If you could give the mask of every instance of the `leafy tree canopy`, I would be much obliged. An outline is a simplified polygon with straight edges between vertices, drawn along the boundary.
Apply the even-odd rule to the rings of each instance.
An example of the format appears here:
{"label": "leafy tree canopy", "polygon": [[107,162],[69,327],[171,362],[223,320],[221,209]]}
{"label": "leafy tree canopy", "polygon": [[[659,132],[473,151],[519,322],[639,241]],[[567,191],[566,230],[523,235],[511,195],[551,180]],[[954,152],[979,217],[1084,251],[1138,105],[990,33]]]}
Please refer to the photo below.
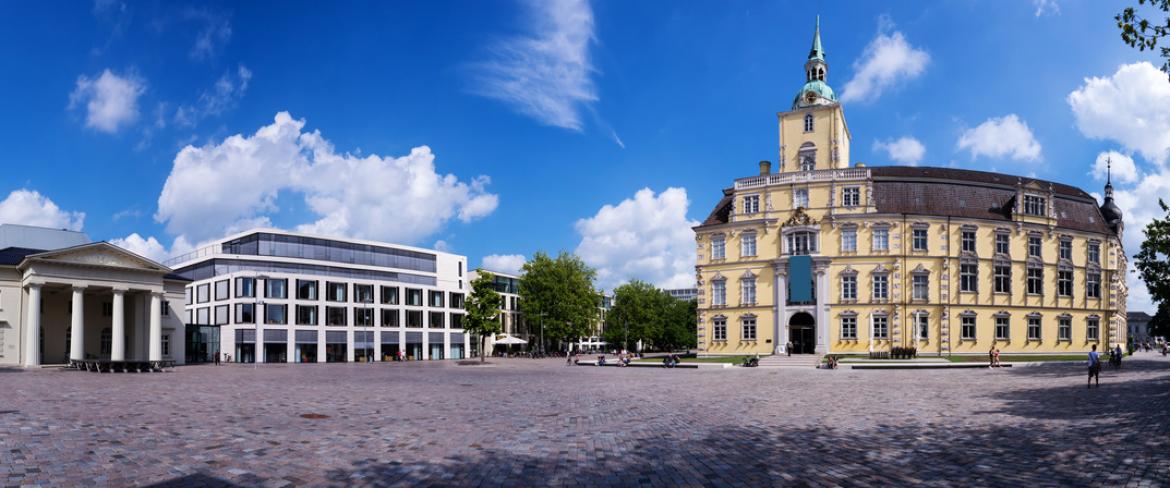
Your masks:
{"label": "leafy tree canopy", "polygon": [[614,293],[614,304],[606,318],[606,327],[603,336],[607,343],[621,346],[631,351],[640,340],[646,348],[669,350],[694,346],[696,340],[695,329],[697,305],[694,301],[681,301],[643,281],[635,280],[615,288]]}
{"label": "leafy tree canopy", "polygon": [[[1170,47],[1164,46],[1157,48],[1159,40],[1170,36],[1170,15],[1161,20],[1155,19],[1151,20],[1139,14],[1134,7],[1128,7],[1114,17],[1120,30],[1123,42],[1142,51],[1160,49],[1161,56],[1167,60],[1161,67],[1162,71],[1170,73]],[[1155,9],[1170,13],[1170,0],[1138,0],[1139,5],[1148,4]]]}
{"label": "leafy tree canopy", "polygon": [[489,272],[482,272],[470,283],[471,292],[465,301],[466,316],[464,322],[464,331],[474,337],[478,336],[480,341],[480,353],[481,361],[484,360],[486,341],[487,337],[502,331],[502,325],[498,319],[501,302],[501,297],[494,287],[495,276]]}
{"label": "leafy tree canopy", "polygon": [[1154,302],[1158,303],[1160,308],[1170,305],[1170,209],[1160,198],[1158,204],[1167,215],[1162,218],[1152,220],[1145,228],[1145,239],[1141,246],[1140,250],[1135,256],[1135,264]]}
{"label": "leafy tree canopy", "polygon": [[539,332],[543,327],[544,340],[552,342],[561,341],[574,341],[581,337],[590,335],[598,319],[600,302],[598,293],[594,289],[595,271],[574,254],[562,252],[554,259],[543,252],[537,252],[532,259],[523,265],[523,276],[519,285],[519,307],[531,330]]}

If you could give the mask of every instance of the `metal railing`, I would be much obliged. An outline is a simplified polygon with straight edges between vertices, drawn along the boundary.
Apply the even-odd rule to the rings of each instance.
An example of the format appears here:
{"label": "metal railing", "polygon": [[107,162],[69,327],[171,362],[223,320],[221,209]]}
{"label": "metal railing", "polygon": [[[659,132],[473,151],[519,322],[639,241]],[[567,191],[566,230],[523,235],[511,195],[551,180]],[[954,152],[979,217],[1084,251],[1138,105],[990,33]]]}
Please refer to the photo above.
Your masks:
{"label": "metal railing", "polygon": [[203,257],[222,254],[222,245],[220,244],[205,246],[183,254],[175,256],[163,261],[163,264],[169,267],[181,263]]}

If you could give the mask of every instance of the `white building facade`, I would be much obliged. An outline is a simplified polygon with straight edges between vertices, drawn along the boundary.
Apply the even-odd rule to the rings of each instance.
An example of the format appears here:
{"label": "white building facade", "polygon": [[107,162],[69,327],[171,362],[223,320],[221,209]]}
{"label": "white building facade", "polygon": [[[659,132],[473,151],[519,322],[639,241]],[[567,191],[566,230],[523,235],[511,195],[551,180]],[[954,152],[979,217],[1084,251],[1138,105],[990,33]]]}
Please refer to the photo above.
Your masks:
{"label": "white building facade", "polygon": [[68,364],[70,360],[149,361],[173,360],[178,364],[183,364],[184,336],[180,313],[186,280],[173,274],[170,268],[106,242],[91,243],[84,234],[62,230],[5,224],[0,226],[0,365],[19,365],[27,367]]}
{"label": "white building facade", "polygon": [[303,363],[312,362],[365,362],[394,360],[400,356],[408,360],[462,359],[468,355],[470,338],[463,332],[464,300],[467,292],[466,257],[437,251],[372,241],[315,236],[272,229],[255,229],[223,238],[206,247],[171,260],[177,274],[192,280],[186,287],[184,318],[190,337],[215,336],[198,350],[199,360],[208,361],[217,352],[230,355],[233,362]]}

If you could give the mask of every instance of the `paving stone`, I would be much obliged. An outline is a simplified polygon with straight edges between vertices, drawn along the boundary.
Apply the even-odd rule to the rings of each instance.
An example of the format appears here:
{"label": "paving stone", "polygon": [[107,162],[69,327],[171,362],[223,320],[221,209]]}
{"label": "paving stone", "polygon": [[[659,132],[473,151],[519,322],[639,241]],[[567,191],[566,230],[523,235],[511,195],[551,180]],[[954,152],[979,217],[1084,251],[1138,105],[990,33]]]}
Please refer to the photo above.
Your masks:
{"label": "paving stone", "polygon": [[181,367],[171,374],[98,374],[60,370],[0,371],[0,484],[7,486],[692,486],[1032,486],[1114,484],[1133,486],[1170,486],[1164,455],[1170,448],[1170,359],[1140,353],[1121,370],[1104,370],[1100,388],[1085,389],[1083,365],[1075,364],[995,370],[680,370],[565,367],[557,360],[496,359],[492,367],[460,367],[451,362]]}

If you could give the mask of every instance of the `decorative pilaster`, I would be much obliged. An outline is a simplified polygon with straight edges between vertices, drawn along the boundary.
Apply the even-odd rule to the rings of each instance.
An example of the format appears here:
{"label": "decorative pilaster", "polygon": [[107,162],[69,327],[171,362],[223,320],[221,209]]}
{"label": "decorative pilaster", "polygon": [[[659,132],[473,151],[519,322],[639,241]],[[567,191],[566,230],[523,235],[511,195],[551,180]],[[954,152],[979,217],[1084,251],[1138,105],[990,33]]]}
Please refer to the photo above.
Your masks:
{"label": "decorative pilaster", "polygon": [[161,320],[162,314],[161,301],[162,303],[161,293],[152,292],[150,296],[148,361],[162,361],[162,331]]}

